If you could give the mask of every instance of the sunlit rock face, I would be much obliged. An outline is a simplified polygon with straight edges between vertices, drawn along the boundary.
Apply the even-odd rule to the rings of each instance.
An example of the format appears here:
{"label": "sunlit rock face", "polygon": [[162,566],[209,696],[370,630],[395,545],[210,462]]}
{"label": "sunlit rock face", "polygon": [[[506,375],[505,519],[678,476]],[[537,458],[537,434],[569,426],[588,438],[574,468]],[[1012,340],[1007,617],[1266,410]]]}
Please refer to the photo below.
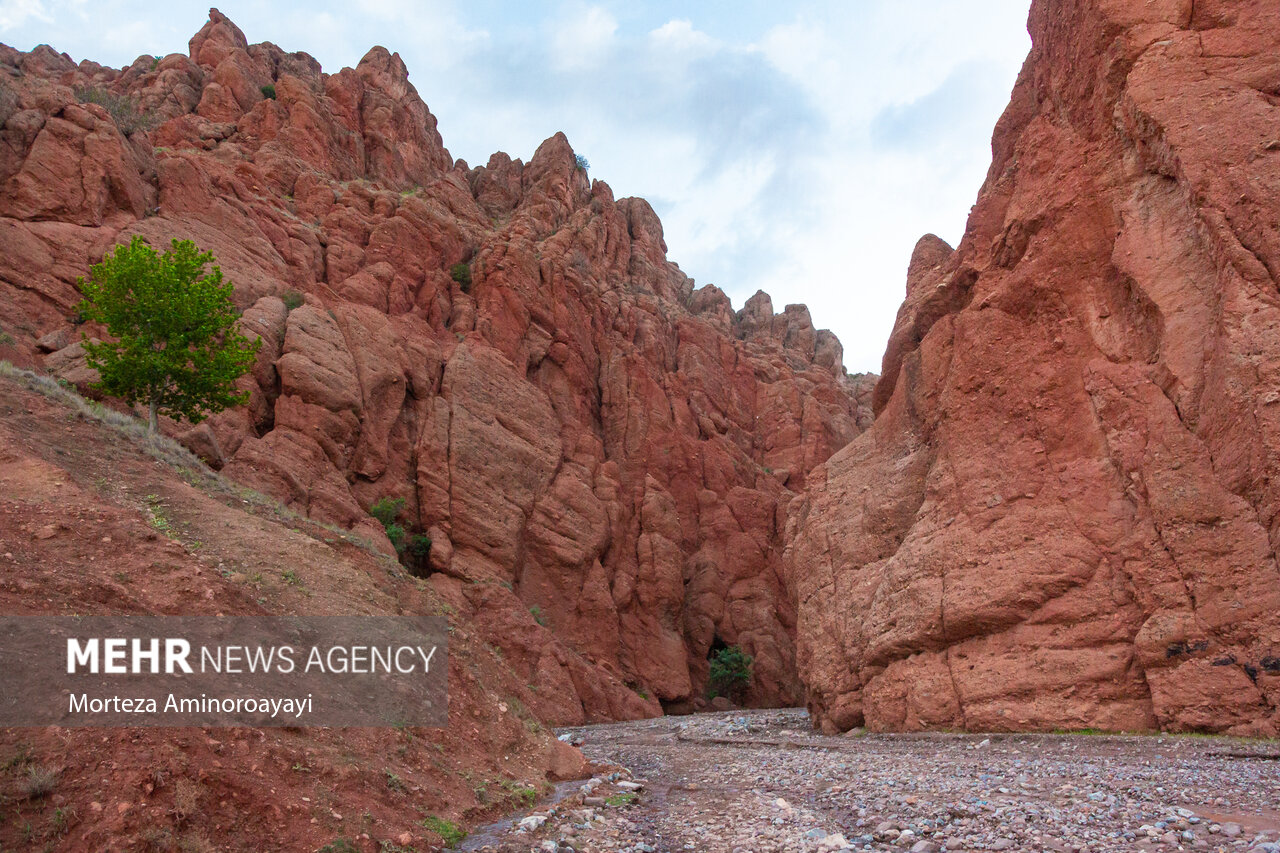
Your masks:
{"label": "sunlit rock face", "polygon": [[1280,516],[1280,8],[1273,3],[1175,0],[1141,3],[1045,0],[1031,9],[1032,50],[993,137],[994,162],[956,250],[930,236],[919,242],[875,397],[876,424],[809,476],[807,496],[790,511],[788,565],[798,590],[798,663],[817,721],[829,728],[913,729],[943,727],[995,730],[1073,728],[1203,730],[1275,735],[1280,728]]}
{"label": "sunlit rock face", "polygon": [[311,56],[254,43],[215,9],[184,55],[141,58],[124,71],[73,61],[44,46],[30,53],[0,49],[0,315],[7,335],[0,357],[52,367],[77,382],[90,378],[70,319],[79,298],[74,281],[111,246],[139,233],[160,246],[179,236],[213,252],[235,291],[245,329],[263,340],[256,368],[243,381],[252,401],[193,428],[165,426],[225,474],[320,520],[355,529],[391,550],[368,510],[379,498],[404,498],[403,527],[432,539],[427,582],[464,592],[470,619],[537,691],[535,714],[559,722],[641,716],[703,696],[711,646],[739,644],[754,657],[753,704],[801,702],[794,658],[795,609],[779,546],[788,508],[812,469],[870,425],[873,378],[846,375],[839,342],[796,305],[775,314],[768,295],[758,294],[738,313],[714,285],[697,288],[666,256],[661,223],[645,200],[615,199],[606,183],[588,180],[563,134],[547,139],[527,164],[499,152],[480,168],[452,161],[399,56],[376,47],[354,68],[326,75]]}

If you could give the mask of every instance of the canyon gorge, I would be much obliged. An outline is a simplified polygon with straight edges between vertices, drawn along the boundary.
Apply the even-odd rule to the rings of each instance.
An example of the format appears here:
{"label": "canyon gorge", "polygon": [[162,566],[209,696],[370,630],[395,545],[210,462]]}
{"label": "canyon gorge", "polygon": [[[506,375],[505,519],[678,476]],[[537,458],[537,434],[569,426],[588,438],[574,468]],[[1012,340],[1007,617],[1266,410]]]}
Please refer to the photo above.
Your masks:
{"label": "canyon gorge", "polygon": [[[531,748],[531,766],[574,763],[541,729],[705,709],[710,653],[736,645],[754,658],[746,705],[804,706],[825,734],[865,729],[1193,731],[1276,737],[1280,731],[1280,10],[1266,3],[1217,0],[1036,0],[1029,13],[1032,48],[992,138],[992,165],[957,247],[929,234],[917,243],[880,375],[848,373],[839,341],[797,304],[778,311],[762,291],[736,311],[720,287],[696,284],[671,260],[652,206],[590,178],[564,134],[551,135],[526,162],[500,152],[476,167],[452,158],[398,54],[376,46],[355,67],[325,74],[311,55],[255,43],[216,9],[182,55],[143,56],[126,69],[0,46],[0,358],[92,393],[81,339],[104,331],[79,321],[77,280],[113,246],[139,234],[158,247],[182,237],[213,253],[234,288],[243,331],[262,342],[253,371],[240,382],[250,401],[195,425],[166,421],[164,430],[227,480],[275,499],[290,513],[358,536],[373,553],[332,559],[353,578],[379,573],[396,550],[370,509],[386,499],[402,501],[401,525],[432,543],[422,562],[393,572],[392,611],[434,602],[467,637],[459,647],[490,656],[485,677],[458,693],[495,720],[519,702],[531,725],[481,753]],[[15,432],[3,462],[18,476],[31,469]],[[451,708],[450,732],[471,725],[469,709]],[[7,591],[15,607],[41,584]]]}

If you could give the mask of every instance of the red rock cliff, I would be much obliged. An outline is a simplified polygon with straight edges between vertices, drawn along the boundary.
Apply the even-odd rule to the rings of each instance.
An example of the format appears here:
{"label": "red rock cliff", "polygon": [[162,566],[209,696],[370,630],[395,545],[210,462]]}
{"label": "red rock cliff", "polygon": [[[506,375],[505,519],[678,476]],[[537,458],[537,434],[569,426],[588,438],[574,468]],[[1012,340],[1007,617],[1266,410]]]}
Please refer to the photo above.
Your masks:
{"label": "red rock cliff", "polygon": [[41,358],[73,381],[86,378],[78,335],[66,322],[79,298],[73,282],[111,246],[137,232],[160,244],[180,236],[214,252],[236,291],[245,327],[263,339],[248,405],[186,431],[167,426],[223,472],[316,518],[385,538],[366,510],[381,497],[405,498],[407,528],[432,537],[430,582],[463,593],[473,620],[531,685],[535,713],[560,722],[647,714],[702,693],[712,643],[740,644],[756,658],[753,702],[795,702],[794,610],[778,547],[788,504],[811,470],[870,423],[870,380],[846,375],[836,337],[814,328],[803,305],[774,314],[768,295],[758,294],[738,313],[714,285],[697,289],[666,256],[661,223],[643,199],[615,200],[607,184],[587,179],[563,134],[547,139],[527,164],[496,153],[483,168],[452,161],[399,56],[376,47],[354,68],[327,76],[308,55],[255,44],[215,9],[184,55],[142,57],[123,72],[72,60],[43,46],[27,54],[0,48],[0,311],[6,336],[0,355],[24,363]]}
{"label": "red rock cliff", "polygon": [[792,510],[788,556],[799,594],[799,663],[814,712],[826,727],[1018,729],[1078,728],[1202,730],[1276,734],[1280,726],[1280,311],[1280,11],[1274,3],[1216,0],[1036,0],[1029,19],[1034,45],[993,139],[994,161],[958,249],[926,236],[917,249],[875,397],[876,424],[810,476],[809,496]]}

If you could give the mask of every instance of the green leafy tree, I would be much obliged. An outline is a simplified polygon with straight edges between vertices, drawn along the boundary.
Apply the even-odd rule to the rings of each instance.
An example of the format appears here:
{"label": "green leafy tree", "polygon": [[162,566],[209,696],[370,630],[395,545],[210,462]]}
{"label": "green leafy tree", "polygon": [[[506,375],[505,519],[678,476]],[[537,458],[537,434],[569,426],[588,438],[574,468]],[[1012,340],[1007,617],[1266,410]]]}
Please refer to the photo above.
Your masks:
{"label": "green leafy tree", "polygon": [[237,313],[231,299],[232,287],[215,264],[207,273],[204,268],[215,260],[210,253],[202,252],[190,241],[173,240],[170,249],[159,255],[141,236],[134,236],[128,245],[119,245],[91,270],[91,277],[77,282],[85,298],[78,309],[85,320],[104,324],[115,341],[83,342],[88,365],[98,370],[101,378],[96,387],[133,405],[141,401],[149,407],[149,432],[157,432],[159,413],[197,423],[208,414],[248,401],[248,393],[236,389],[234,382],[251,368],[261,341],[250,341],[236,329]]}
{"label": "green leafy tree", "polygon": [[751,683],[753,658],[746,654],[738,645],[716,650],[709,659],[710,666],[708,686],[713,697],[718,695],[727,697],[739,702],[743,699]]}

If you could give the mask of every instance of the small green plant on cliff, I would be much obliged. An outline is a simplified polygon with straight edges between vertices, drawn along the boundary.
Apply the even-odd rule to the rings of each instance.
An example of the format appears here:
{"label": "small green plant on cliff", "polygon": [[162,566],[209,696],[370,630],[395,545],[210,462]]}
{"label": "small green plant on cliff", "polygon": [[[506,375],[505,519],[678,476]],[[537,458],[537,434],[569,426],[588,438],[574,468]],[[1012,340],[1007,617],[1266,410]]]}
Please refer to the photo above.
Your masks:
{"label": "small green plant on cliff", "polygon": [[259,88],[264,99],[270,99],[274,100],[276,97],[276,90],[273,84],[266,84]]}
{"label": "small green plant on cliff", "polygon": [[539,605],[535,604],[528,609],[530,613],[538,625],[545,627],[547,624],[546,619]]}
{"label": "small green plant on cliff", "polygon": [[304,304],[305,298],[298,290],[289,290],[280,295],[287,311],[291,312]]}
{"label": "small green plant on cliff", "polygon": [[133,98],[127,95],[118,94],[100,86],[78,86],[73,88],[73,92],[79,103],[91,103],[100,106],[106,111],[123,136],[128,136],[136,131],[151,129],[155,123],[155,116],[148,111],[141,110]]}
{"label": "small green plant on cliff", "polygon": [[159,413],[197,423],[210,413],[247,402],[249,394],[236,388],[236,380],[251,369],[261,340],[250,341],[238,331],[238,315],[231,299],[233,288],[215,264],[206,272],[214,257],[199,250],[193,242],[174,239],[169,250],[160,255],[138,235],[128,245],[118,245],[92,268],[90,278],[77,280],[84,297],[78,308],[85,320],[104,324],[113,340],[95,343],[82,335],[87,364],[101,374],[95,387],[132,405],[141,402],[149,407],[149,434],[157,433]]}
{"label": "small green plant on cliff", "polygon": [[383,497],[374,503],[369,510],[370,515],[386,527],[394,524],[402,511],[406,502],[404,498],[397,498]]}
{"label": "small green plant on cliff", "polygon": [[469,293],[472,285],[472,279],[470,265],[465,262],[459,262],[452,265],[450,269],[450,276],[459,286],[460,290],[464,293]]}
{"label": "small green plant on cliff", "polygon": [[744,696],[751,681],[753,658],[742,651],[737,645],[716,650],[709,659],[710,667],[708,685],[711,696],[723,696],[738,701]]}
{"label": "small green plant on cliff", "polygon": [[418,569],[426,565],[429,559],[432,542],[430,536],[423,534],[415,534],[409,538],[406,551],[413,564],[411,568]]}
{"label": "small green plant on cliff", "polygon": [[576,168],[586,173],[590,168],[590,164],[587,158],[584,155],[578,154],[575,157],[575,162]]}

